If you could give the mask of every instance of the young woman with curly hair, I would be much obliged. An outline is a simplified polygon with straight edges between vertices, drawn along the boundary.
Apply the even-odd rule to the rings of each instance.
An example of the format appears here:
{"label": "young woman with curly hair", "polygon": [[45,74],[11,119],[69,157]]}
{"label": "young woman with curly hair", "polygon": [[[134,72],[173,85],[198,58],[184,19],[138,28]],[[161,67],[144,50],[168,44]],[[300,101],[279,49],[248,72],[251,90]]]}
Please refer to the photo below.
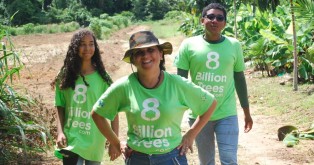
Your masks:
{"label": "young woman with curly hair", "polygon": [[[105,147],[105,139],[97,128],[90,115],[90,112],[94,104],[104,91],[112,84],[112,80],[105,70],[101,57],[99,47],[93,32],[83,29],[74,34],[69,45],[63,66],[58,74],[51,84],[54,89],[55,87],[55,105],[57,109],[57,131],[58,135],[56,141],[56,155],[63,159],[63,164],[92,164],[99,164],[102,160]],[[118,116],[110,123],[115,133],[118,134]],[[109,153],[111,160],[116,159],[112,156],[118,154],[109,147]]]}

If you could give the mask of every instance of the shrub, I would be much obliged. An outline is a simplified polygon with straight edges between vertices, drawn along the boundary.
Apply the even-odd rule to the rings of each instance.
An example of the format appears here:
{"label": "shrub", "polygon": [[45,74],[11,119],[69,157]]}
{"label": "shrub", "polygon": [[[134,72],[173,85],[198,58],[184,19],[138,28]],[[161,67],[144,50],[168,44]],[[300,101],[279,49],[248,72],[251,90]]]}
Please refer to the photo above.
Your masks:
{"label": "shrub", "polygon": [[89,27],[94,33],[96,37],[96,38],[101,39],[102,37],[102,31],[101,26],[98,19],[92,19],[90,24]]}
{"label": "shrub", "polygon": [[25,33],[26,34],[30,34],[34,32],[34,26],[36,26],[32,23],[27,23],[29,24],[26,24],[22,26]]}
{"label": "shrub", "polygon": [[6,42],[1,42],[0,49],[0,121],[0,146],[1,150],[0,155],[0,164],[29,164],[31,159],[28,158],[34,154],[44,152],[48,149],[49,143],[51,140],[48,129],[39,124],[40,117],[36,118],[36,116],[27,110],[30,110],[37,106],[35,100],[29,97],[23,96],[17,93],[12,86],[14,76],[19,76],[19,72],[23,67],[23,63],[20,61],[19,54],[14,50],[14,46],[8,35],[7,29],[0,27],[0,41],[4,37],[6,37]]}
{"label": "shrub", "polygon": [[34,33],[44,33],[45,31],[45,27],[42,25],[38,25],[34,27]]}

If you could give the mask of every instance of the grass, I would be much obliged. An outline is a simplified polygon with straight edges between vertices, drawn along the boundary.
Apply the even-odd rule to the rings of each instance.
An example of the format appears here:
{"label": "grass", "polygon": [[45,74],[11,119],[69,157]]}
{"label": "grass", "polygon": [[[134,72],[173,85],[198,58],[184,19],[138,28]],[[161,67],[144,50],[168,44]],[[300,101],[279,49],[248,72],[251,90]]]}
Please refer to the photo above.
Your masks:
{"label": "grass", "polygon": [[181,22],[172,20],[162,20],[160,21],[150,21],[143,23],[143,24],[151,27],[151,32],[152,30],[157,37],[158,35],[158,38],[168,38],[173,37],[179,35],[181,35],[181,32],[178,31],[179,26],[180,28]]}
{"label": "grass", "polygon": [[287,124],[295,126],[302,129],[308,128],[314,121],[314,84],[306,84],[298,85],[298,92],[293,90],[292,80],[290,83],[289,81],[285,83],[287,85],[280,85],[280,82],[286,81],[284,77],[263,77],[258,74],[254,75],[249,75],[247,81],[248,85],[250,105],[257,108],[252,115],[256,115],[277,116],[283,122]]}

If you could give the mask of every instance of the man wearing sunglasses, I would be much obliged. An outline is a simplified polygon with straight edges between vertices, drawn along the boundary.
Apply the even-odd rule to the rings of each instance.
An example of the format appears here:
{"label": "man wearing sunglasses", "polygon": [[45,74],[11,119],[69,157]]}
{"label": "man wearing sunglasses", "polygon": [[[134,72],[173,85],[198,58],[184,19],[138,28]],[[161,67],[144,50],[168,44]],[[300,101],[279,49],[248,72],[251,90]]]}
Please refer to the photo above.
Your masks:
{"label": "man wearing sunglasses", "polygon": [[[190,71],[191,80],[196,84],[202,87],[215,95],[218,104],[210,120],[196,138],[196,145],[198,149],[198,155],[201,165],[215,165],[215,139],[218,147],[220,161],[222,165],[237,165],[237,153],[239,130],[236,103],[235,91],[236,91],[242,108],[244,113],[244,132],[248,132],[252,129],[253,123],[250,113],[246,82],[244,74],[245,67],[244,63],[243,54],[240,42],[234,38],[220,34],[226,25],[226,10],[220,3],[211,3],[203,9],[201,22],[204,27],[204,34],[186,39],[182,43],[180,47],[179,52],[174,61],[174,64],[177,68],[177,73],[182,76],[187,78]],[[189,125],[193,124],[196,116],[191,112],[189,115]]]}

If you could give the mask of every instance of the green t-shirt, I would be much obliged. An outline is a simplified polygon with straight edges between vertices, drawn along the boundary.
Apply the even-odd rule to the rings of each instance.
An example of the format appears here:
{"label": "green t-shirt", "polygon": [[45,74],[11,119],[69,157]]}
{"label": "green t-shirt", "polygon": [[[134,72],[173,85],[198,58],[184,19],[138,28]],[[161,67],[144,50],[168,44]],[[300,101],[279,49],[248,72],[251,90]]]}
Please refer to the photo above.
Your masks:
{"label": "green t-shirt", "polygon": [[164,79],[160,86],[154,89],[147,89],[140,85],[136,73],[130,75],[122,78],[115,82],[101,97],[93,107],[96,113],[112,121],[118,112],[125,112],[126,114],[128,124],[127,141],[128,145],[133,149],[137,151],[149,154],[161,154],[169,152],[178,146],[182,140],[181,129],[181,122],[185,111],[189,108],[196,114],[201,115],[208,110],[214,99],[214,96],[190,81],[177,75],[172,75],[164,71]]}
{"label": "green t-shirt", "polygon": [[97,161],[101,162],[104,152],[105,148],[105,139],[96,126],[91,117],[90,112],[93,106],[97,100],[109,86],[101,77],[97,72],[93,73],[85,76],[85,81],[90,85],[88,86],[85,85],[81,76],[76,80],[75,85],[75,89],[70,88],[62,90],[56,85],[55,98],[55,106],[60,106],[65,108],[64,134],[67,138],[67,142],[68,146],[62,149],[71,151],[79,155],[86,160]]}
{"label": "green t-shirt", "polygon": [[[185,40],[182,43],[179,50],[179,54],[175,58],[174,65],[178,68],[190,71],[191,81],[213,94],[217,100],[217,104],[216,109],[210,120],[216,120],[237,114],[236,107],[236,103],[234,81],[234,72],[239,72],[244,70],[245,68],[242,49],[239,41],[233,38],[225,37],[225,40],[219,43],[210,43],[203,39],[202,35],[192,37]],[[191,113],[190,116],[192,118],[196,118],[195,114]]]}

